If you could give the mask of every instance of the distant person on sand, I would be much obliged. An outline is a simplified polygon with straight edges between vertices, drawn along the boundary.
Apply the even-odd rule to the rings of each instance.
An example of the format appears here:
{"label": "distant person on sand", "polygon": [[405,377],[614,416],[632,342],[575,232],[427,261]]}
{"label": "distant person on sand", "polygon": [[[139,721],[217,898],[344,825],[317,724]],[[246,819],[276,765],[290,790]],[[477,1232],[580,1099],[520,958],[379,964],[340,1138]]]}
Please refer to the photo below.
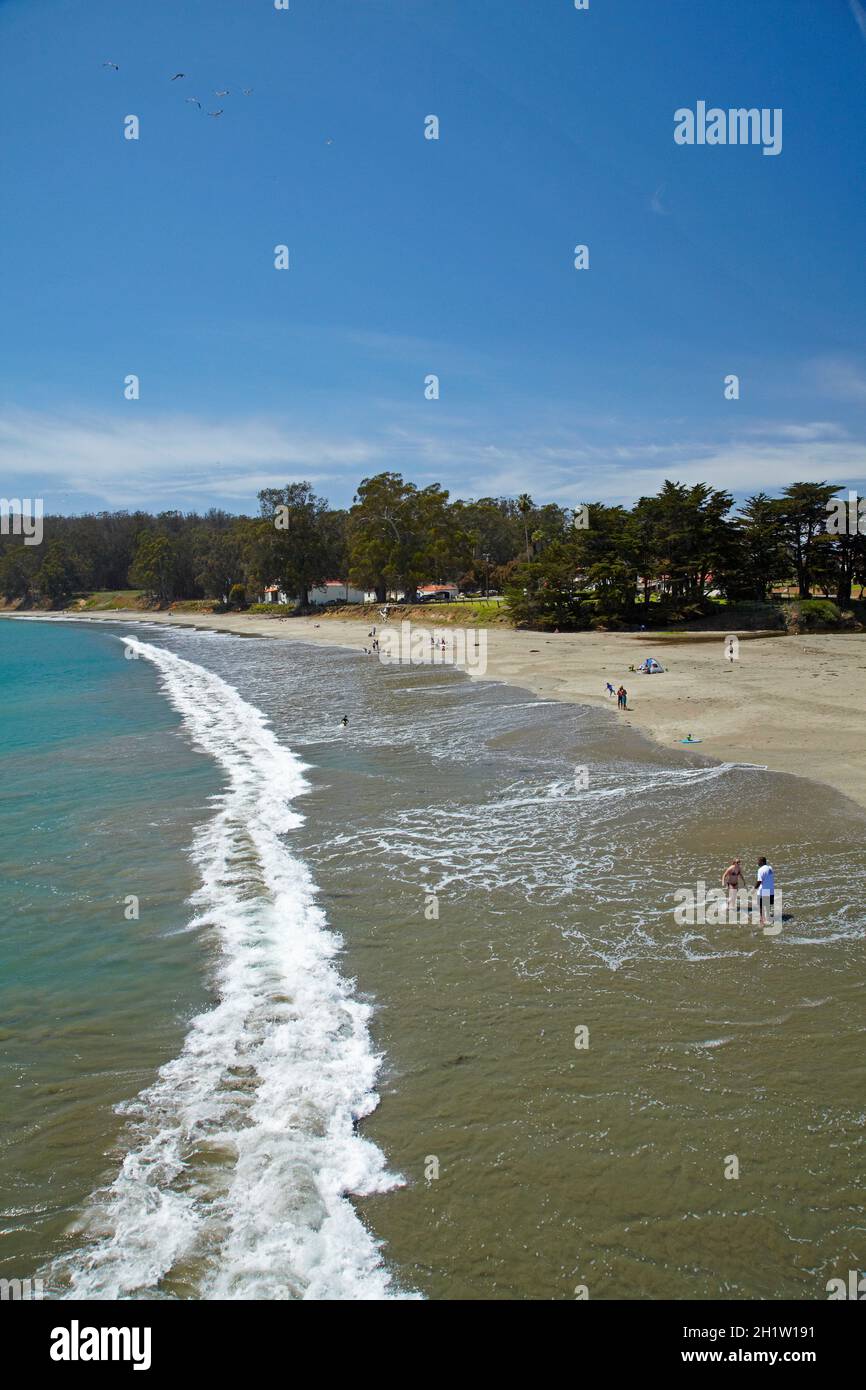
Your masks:
{"label": "distant person on sand", "polygon": [[606,694],[613,698],[615,693],[613,685],[609,681],[606,684]]}
{"label": "distant person on sand", "polygon": [[743,872],[740,858],[736,857],[726,869],[722,876],[722,885],[727,891],[728,907],[736,907],[738,890],[745,888],[746,881]]}
{"label": "distant person on sand", "polygon": [[627,710],[627,692],[624,686],[621,685],[617,692],[618,707],[623,710]]}
{"label": "distant person on sand", "polygon": [[757,878],[754,888],[758,891],[760,920],[763,924],[768,918],[773,916],[775,891],[773,868],[764,856],[760,856],[758,861]]}

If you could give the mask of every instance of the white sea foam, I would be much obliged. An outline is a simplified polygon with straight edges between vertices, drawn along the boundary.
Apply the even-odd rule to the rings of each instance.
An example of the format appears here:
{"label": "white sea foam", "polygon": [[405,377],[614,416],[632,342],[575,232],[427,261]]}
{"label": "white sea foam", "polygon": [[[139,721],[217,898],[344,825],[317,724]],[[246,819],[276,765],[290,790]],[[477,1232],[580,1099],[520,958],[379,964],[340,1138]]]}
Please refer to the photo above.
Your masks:
{"label": "white sea foam", "polygon": [[215,758],[225,773],[226,787],[195,843],[194,856],[202,877],[193,926],[213,936],[215,1006],[193,1019],[179,1057],[162,1068],[155,1083],[128,1106],[130,1147],[112,1186],[94,1198],[81,1224],[83,1240],[48,1276],[67,1284],[69,1297],[98,1298],[179,1296],[226,1299],[376,1299],[398,1295],[377,1244],[345,1195],[384,1192],[401,1181],[388,1173],[382,1151],[356,1133],[356,1121],[377,1106],[374,1084],[380,1060],[373,1050],[368,1030],[370,1007],[356,1000],[333,962],[341,939],[327,928],[309,872],[287,849],[282,836],[302,821],[289,803],[307,788],[302,762],[276,738],[264,716],[214,673],[158,647],[124,635],[124,644],[152,662],[194,742]]}

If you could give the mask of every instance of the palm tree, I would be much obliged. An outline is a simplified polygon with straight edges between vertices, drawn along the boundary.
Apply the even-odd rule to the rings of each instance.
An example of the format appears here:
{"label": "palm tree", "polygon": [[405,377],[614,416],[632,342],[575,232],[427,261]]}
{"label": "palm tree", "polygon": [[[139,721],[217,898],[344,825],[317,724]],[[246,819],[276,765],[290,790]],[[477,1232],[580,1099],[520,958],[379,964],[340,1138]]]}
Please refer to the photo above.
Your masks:
{"label": "palm tree", "polygon": [[522,517],[523,521],[526,555],[527,562],[531,560],[527,518],[529,514],[533,509],[533,503],[530,494],[523,493],[517,500],[517,507]]}

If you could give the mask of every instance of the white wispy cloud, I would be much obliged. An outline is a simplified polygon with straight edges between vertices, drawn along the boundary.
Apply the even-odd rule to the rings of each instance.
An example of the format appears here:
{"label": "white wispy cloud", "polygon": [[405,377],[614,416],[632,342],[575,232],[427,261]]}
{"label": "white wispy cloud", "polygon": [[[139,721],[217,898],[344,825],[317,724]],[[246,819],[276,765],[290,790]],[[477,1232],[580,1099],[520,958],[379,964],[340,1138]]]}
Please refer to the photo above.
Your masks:
{"label": "white wispy cloud", "polygon": [[865,41],[866,39],[866,11],[859,0],[849,0],[849,7],[853,17]]}
{"label": "white wispy cloud", "polygon": [[662,182],[655,190],[650,200],[650,206],[652,211],[658,215],[663,216],[669,215],[669,209],[664,206],[663,201],[663,197],[666,188],[666,184]]}
{"label": "white wispy cloud", "polygon": [[132,418],[110,417],[65,417],[26,412],[10,412],[0,417],[0,491],[9,492],[7,480],[29,479],[62,493],[91,497],[116,508],[151,504],[158,497],[166,504],[189,508],[209,505],[214,498],[250,500],[260,488],[279,485],[301,477],[320,483],[347,468],[364,469],[372,453],[363,439],[298,430],[259,418],[219,421],[182,416]]}
{"label": "white wispy cloud", "polygon": [[0,416],[0,495],[43,495],[49,511],[133,507],[198,509],[220,504],[251,512],[258,489],[304,478],[336,504],[347,505],[361,477],[391,468],[421,485],[439,481],[455,496],[516,495],[528,489],[537,499],[571,505],[592,499],[629,504],[641,495],[655,493],[667,477],[686,483],[703,481],[738,494],[778,490],[796,480],[828,479],[844,484],[866,478],[866,446],[832,421],[764,421],[744,423],[735,435],[696,437],[678,420],[650,424],[602,419],[551,421],[533,416],[531,425],[484,422],[437,411],[435,427],[417,428],[417,418],[383,405],[374,423],[347,429],[291,425],[270,419],[212,420],[187,416],[86,418],[18,412]]}
{"label": "white wispy cloud", "polygon": [[832,398],[858,404],[866,403],[866,370],[859,362],[846,357],[822,357],[814,360],[810,365],[809,369],[819,390],[825,395]]}
{"label": "white wispy cloud", "polygon": [[518,453],[511,457],[489,457],[490,468],[467,469],[463,495],[500,494],[514,495],[529,488],[534,497],[572,505],[582,501],[597,500],[628,505],[641,495],[653,495],[668,478],[686,484],[705,482],[741,495],[763,491],[774,493],[795,481],[852,481],[866,478],[866,445],[851,443],[825,443],[817,450],[811,442],[751,443],[743,441],[726,445],[676,444],[612,451],[599,448],[568,463],[539,451],[530,459]]}
{"label": "white wispy cloud", "polygon": [[795,441],[815,442],[848,438],[848,432],[842,427],[832,422],[822,421],[792,423],[765,422],[749,426],[745,434]]}

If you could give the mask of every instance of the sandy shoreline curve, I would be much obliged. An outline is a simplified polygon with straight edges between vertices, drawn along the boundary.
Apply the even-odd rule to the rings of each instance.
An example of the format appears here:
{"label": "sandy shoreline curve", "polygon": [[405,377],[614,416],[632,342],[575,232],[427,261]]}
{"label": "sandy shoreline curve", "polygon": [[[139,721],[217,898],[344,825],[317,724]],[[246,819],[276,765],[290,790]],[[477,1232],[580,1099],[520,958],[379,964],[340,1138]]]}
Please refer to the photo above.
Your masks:
{"label": "sandy shoreline curve", "polygon": [[[690,734],[700,740],[699,753],[721,761],[753,763],[828,785],[866,809],[866,678],[866,634],[823,634],[791,636],[740,634],[738,660],[725,660],[725,633],[693,633],[671,640],[645,633],[544,633],[487,627],[486,671],[481,676],[469,670],[471,678],[501,681],[549,698],[611,709],[611,718],[621,718],[671,751],[691,751],[679,742]],[[165,613],[122,610],[63,615],[72,620],[155,623],[363,650],[369,643],[370,620],[260,617],[256,615]],[[605,692],[605,682],[627,686],[629,711],[621,715]],[[647,655],[655,656],[667,669],[664,674],[647,676],[628,671]],[[433,613],[429,624],[413,624],[432,630],[437,625]]]}

